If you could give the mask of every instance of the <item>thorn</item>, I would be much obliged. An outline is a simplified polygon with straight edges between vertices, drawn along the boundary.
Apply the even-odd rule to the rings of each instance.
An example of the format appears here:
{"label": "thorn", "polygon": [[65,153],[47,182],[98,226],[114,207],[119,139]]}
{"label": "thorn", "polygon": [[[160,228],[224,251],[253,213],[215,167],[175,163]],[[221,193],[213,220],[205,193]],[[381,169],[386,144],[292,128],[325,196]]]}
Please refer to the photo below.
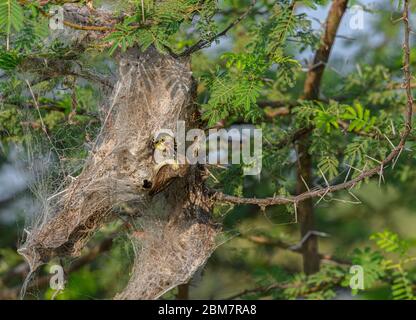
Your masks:
{"label": "thorn", "polygon": [[383,172],[384,168],[383,164],[381,164],[379,174],[379,187],[381,187],[381,181],[383,181],[383,184],[385,182]]}
{"label": "thorn", "polygon": [[388,141],[394,150],[396,147],[391,141],[384,133],[383,135]]}
{"label": "thorn", "polygon": [[402,17],[401,17],[395,20],[391,20],[393,24],[397,24],[396,23],[401,21],[405,19]]}
{"label": "thorn", "polygon": [[367,155],[364,156],[380,164],[381,166],[382,164],[382,162],[378,160]]}
{"label": "thorn", "polygon": [[362,203],[360,199],[354,194],[350,191],[352,190],[348,190],[348,192],[353,198],[357,200],[358,204],[361,204]]}
{"label": "thorn", "polygon": [[297,225],[298,221],[297,206],[297,202],[294,202],[294,206],[295,216],[295,222]]}
{"label": "thorn", "polygon": [[304,179],[302,175],[301,176],[300,175],[301,179],[305,186],[308,191],[309,193],[310,191],[310,189],[308,185]]}
{"label": "thorn", "polygon": [[368,162],[366,161],[363,168],[361,172],[364,172],[367,168]]}
{"label": "thorn", "polygon": [[319,167],[319,170],[324,179],[327,186],[328,188],[330,186],[329,183],[321,169]]}
{"label": "thorn", "polygon": [[324,198],[328,193],[329,191],[329,186],[325,192],[315,204],[316,207]]}
{"label": "thorn", "polygon": [[357,168],[355,168],[355,167],[348,164],[345,164],[352,169],[353,169],[361,173],[363,172],[363,171]]}
{"label": "thorn", "polygon": [[401,147],[399,152],[397,156],[393,162],[392,169],[394,169],[397,162],[399,158],[400,157],[403,150],[403,147]]}
{"label": "thorn", "polygon": [[361,204],[361,202],[355,201],[346,200],[344,199],[332,198],[331,200],[343,203],[356,204]]}
{"label": "thorn", "polygon": [[396,132],[393,121],[391,118],[390,122],[391,120],[391,124],[393,135],[396,136]]}
{"label": "thorn", "polygon": [[348,179],[352,168],[351,169],[350,165],[346,176],[344,180],[344,183],[346,183]]}

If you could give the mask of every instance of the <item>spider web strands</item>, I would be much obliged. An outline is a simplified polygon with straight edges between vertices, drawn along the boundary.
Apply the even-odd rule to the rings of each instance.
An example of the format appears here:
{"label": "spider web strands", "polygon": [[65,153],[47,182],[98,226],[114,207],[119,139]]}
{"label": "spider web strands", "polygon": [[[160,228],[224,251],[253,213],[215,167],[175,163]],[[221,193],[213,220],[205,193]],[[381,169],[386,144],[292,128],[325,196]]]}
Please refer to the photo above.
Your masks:
{"label": "spider web strands", "polygon": [[[112,248],[113,244],[113,240],[121,233],[122,229],[126,227],[126,223],[124,223],[118,230],[111,234],[95,245],[88,249],[86,253],[77,260],[73,261],[69,267],[65,271],[66,274],[69,274],[78,270],[84,266],[95,261],[98,256],[108,251]],[[8,277],[6,278],[25,278],[30,271],[29,266],[24,263],[18,265],[7,273]],[[49,285],[50,278],[49,274],[35,279],[32,283],[28,284],[28,289],[38,289],[46,287]],[[8,289],[0,290],[0,299],[15,299],[19,296],[20,286],[19,286]]]}
{"label": "spider web strands", "polygon": [[[54,154],[59,158],[58,163],[61,173],[65,174],[66,170],[62,164],[62,156],[57,148],[54,143],[48,132],[47,128],[40,111],[40,107],[36,97],[32,89],[30,82],[25,78],[25,83],[27,84],[30,94],[33,100],[34,105],[40,121],[42,131],[46,137]],[[57,188],[58,192],[54,194],[61,194],[66,192],[66,190],[60,190],[64,187],[65,183],[63,180]],[[35,159],[33,158],[34,152],[28,149],[28,159],[27,159],[30,163],[34,163]],[[36,191],[32,185],[28,188],[30,188],[35,195]],[[52,196],[46,199],[46,203],[55,197]],[[50,151],[47,158],[51,158],[52,154]],[[30,148],[29,144],[26,145]],[[48,159],[48,163],[49,161],[52,159]]]}
{"label": "spider web strands", "polygon": [[59,156],[59,152],[58,151],[54,145],[51,138],[48,133],[47,129],[42,117],[38,103],[31,86],[28,80],[26,78],[25,81],[29,89],[31,95],[38,114],[41,124],[42,131],[44,132],[52,147],[58,156]]}
{"label": "spider web strands", "polygon": [[410,63],[410,38],[411,28],[409,22],[409,0],[405,0],[402,19],[404,26],[403,61],[404,87],[406,91],[407,103],[404,127],[402,131],[400,140],[397,146],[392,145],[392,149],[385,159],[381,160],[378,165],[369,169],[363,169],[357,177],[339,184],[319,188],[315,190],[309,190],[296,196],[277,196],[266,198],[247,198],[229,195],[217,191],[212,189],[209,190],[213,199],[220,201],[236,204],[252,204],[264,207],[273,205],[296,204],[311,198],[318,197],[323,197],[328,194],[334,192],[352,188],[362,181],[375,175],[382,175],[384,170],[388,164],[393,163],[393,169],[405,146],[406,141],[410,134],[412,129],[413,102]]}

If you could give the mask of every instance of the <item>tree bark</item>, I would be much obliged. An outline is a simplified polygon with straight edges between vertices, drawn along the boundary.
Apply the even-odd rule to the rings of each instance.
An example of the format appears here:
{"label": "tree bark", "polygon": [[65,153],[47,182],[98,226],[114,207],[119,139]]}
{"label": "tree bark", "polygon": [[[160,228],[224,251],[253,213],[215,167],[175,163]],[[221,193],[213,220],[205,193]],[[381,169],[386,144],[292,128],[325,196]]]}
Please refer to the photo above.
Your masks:
{"label": "tree bark", "polygon": [[176,298],[178,300],[189,300],[189,283],[187,283],[178,286],[178,292]]}
{"label": "tree bark", "polygon": [[[310,142],[307,138],[299,141],[297,148],[298,160],[297,183],[296,191],[298,195],[308,190],[307,189],[305,183],[311,186],[312,180],[312,158],[308,151],[310,146]],[[318,240],[315,235],[311,235],[304,243],[302,247],[303,270],[305,274],[312,274],[318,272],[320,267],[320,261],[318,245]],[[306,237],[310,231],[314,230],[315,225],[314,216],[314,209],[312,199],[310,198],[298,204],[297,213],[298,211],[298,219],[300,226],[300,232],[301,238]]]}
{"label": "tree bark", "polygon": [[[304,92],[302,98],[305,100],[318,100],[322,78],[326,65],[329,59],[339,25],[347,7],[348,0],[334,0],[330,8],[326,22],[324,34],[321,39],[321,44],[315,55],[312,66],[307,75],[304,86]],[[297,146],[298,160],[297,185],[297,194],[307,191],[308,186],[312,186],[312,167],[313,159],[309,153],[310,143],[309,137],[305,137],[299,141]],[[312,234],[303,245],[303,269],[306,274],[312,274],[318,272],[320,263],[318,248],[318,238]],[[312,199],[307,199],[298,205],[298,215],[302,238],[315,228],[314,215],[314,209]]]}

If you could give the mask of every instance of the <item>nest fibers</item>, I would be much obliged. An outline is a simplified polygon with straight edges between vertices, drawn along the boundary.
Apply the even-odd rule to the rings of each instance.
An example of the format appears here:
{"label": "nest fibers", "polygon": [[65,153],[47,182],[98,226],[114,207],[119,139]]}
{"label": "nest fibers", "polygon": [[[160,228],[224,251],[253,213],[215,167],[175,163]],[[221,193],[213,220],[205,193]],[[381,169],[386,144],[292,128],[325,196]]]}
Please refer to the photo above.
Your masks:
{"label": "nest fibers", "polygon": [[178,59],[157,53],[153,48],[142,54],[136,49],[131,49],[119,57],[119,79],[114,89],[108,109],[103,117],[103,123],[92,150],[81,173],[59,191],[49,196],[43,204],[43,210],[33,224],[27,228],[25,243],[17,250],[28,262],[32,274],[40,266],[54,257],[79,256],[82,249],[94,233],[105,223],[117,217],[115,212],[127,207],[134,209],[135,224],[142,230],[140,237],[132,236],[136,256],[130,281],[124,291],[117,295],[116,299],[155,299],[170,289],[189,280],[194,273],[202,266],[215,248],[215,238],[218,231],[209,218],[212,205],[203,192],[204,171],[196,166],[190,166],[186,175],[176,179],[162,192],[153,197],[149,196],[147,186],[155,176],[155,164],[153,159],[152,140],[155,133],[161,129],[176,130],[176,121],[182,120],[191,125],[196,113],[194,104],[195,84],[190,71],[189,62],[185,59]]}

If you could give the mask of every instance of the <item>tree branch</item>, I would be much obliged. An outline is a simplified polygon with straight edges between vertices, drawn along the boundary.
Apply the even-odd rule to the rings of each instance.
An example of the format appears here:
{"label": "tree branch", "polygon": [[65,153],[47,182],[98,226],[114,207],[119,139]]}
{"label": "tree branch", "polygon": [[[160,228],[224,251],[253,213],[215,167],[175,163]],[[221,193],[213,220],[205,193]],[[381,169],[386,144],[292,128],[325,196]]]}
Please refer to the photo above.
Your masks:
{"label": "tree branch", "polygon": [[[322,78],[333,47],[341,20],[347,8],[348,0],[334,0],[331,5],[326,20],[324,33],[321,38],[321,42],[316,52],[312,66],[308,71],[304,85],[302,100],[318,100],[319,96]],[[306,199],[297,208],[297,215],[300,227],[300,231],[302,239],[306,239],[302,252],[303,262],[303,271],[307,274],[312,274],[318,272],[320,267],[320,261],[318,245],[318,239],[314,236],[309,236],[315,227],[314,216],[314,207],[311,199]],[[296,193],[301,194],[309,190],[309,186],[312,182],[312,166],[313,160],[310,151],[311,143],[307,136],[304,136],[298,140],[296,151],[298,156],[298,169],[296,173]]]}
{"label": "tree branch", "polygon": [[[246,236],[245,238],[250,241],[256,244],[261,245],[275,247],[286,250],[296,253],[302,253],[303,249],[302,244],[299,246],[296,244],[292,245],[283,241],[279,239],[273,239],[262,236],[253,235],[251,236]],[[327,254],[321,254],[320,252],[319,257],[322,260],[333,262],[337,264],[348,265],[352,264],[350,262],[345,260],[336,258],[331,255]]]}
{"label": "tree branch", "polygon": [[[273,205],[295,204],[295,206],[302,201],[316,197],[322,197],[330,193],[351,188],[358,184],[360,181],[378,174],[381,175],[386,167],[391,163],[397,161],[403,150],[406,142],[412,130],[413,99],[411,82],[412,78],[410,70],[410,35],[411,29],[409,23],[409,0],[405,0],[403,16],[405,39],[403,44],[404,56],[404,65],[403,69],[404,75],[404,85],[406,92],[407,102],[405,122],[398,145],[393,147],[391,151],[386,158],[380,161],[378,165],[363,171],[356,177],[343,183],[321,187],[317,187],[309,190],[296,196],[278,196],[260,199],[239,197],[225,194],[212,189],[208,191],[214,200],[234,204],[252,204],[260,206],[262,208]],[[314,92],[313,85],[310,92]]]}
{"label": "tree branch", "polygon": [[315,100],[319,98],[319,92],[322,78],[327,62],[328,62],[331,50],[334,43],[339,24],[346,9],[348,0],[334,0],[329,11],[324,34],[321,40],[321,44],[316,53],[312,64],[314,67],[310,68],[307,75],[304,86],[304,93],[302,98],[306,100]]}
{"label": "tree branch", "polygon": [[211,45],[214,41],[223,36],[227,34],[228,31],[238,24],[244,19],[245,19],[254,7],[256,3],[257,0],[252,0],[251,4],[250,5],[246,11],[235,20],[231,23],[222,31],[216,34],[208,39],[202,39],[197,42],[197,43],[186,49],[181,53],[177,56],[181,57],[184,56],[188,56],[198,51]]}

